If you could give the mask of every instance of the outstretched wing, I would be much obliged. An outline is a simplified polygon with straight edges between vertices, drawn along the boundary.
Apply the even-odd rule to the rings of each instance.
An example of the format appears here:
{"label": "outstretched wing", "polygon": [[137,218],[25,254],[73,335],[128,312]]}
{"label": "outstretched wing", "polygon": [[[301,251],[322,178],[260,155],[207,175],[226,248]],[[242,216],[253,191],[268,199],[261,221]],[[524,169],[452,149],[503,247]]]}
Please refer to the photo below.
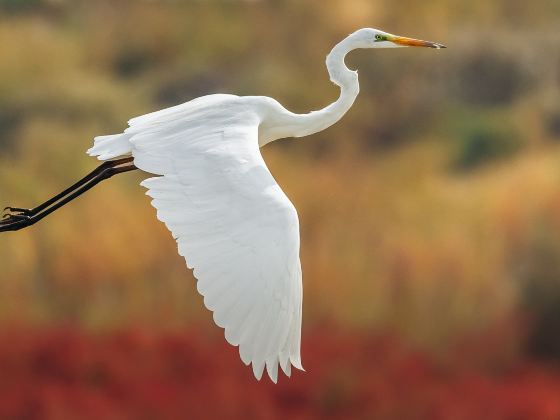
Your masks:
{"label": "outstretched wing", "polygon": [[209,106],[170,110],[166,113],[152,114],[131,121],[128,130],[135,164],[141,169],[160,176],[145,180],[142,185],[148,188],[158,219],[165,223],[178,243],[179,254],[185,257],[188,267],[194,270],[198,288],[217,325],[224,328],[227,341],[233,345],[238,345],[241,358],[245,364],[252,364],[254,375],[260,380],[265,365],[271,380],[277,382],[278,364],[289,377],[292,366],[301,369],[300,350],[302,288],[299,255],[299,225],[296,210],[271,175],[260,153],[258,143],[258,117],[246,107],[235,106],[235,101],[227,98]]}

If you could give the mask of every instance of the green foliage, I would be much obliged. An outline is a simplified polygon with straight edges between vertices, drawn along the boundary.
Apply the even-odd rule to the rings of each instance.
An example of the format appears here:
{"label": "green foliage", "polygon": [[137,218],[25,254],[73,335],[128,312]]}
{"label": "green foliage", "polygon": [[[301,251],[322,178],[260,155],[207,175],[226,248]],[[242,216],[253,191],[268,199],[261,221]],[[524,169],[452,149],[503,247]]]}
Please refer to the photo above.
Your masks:
{"label": "green foliage", "polygon": [[43,0],[0,0],[0,10],[12,13],[19,13],[36,9],[41,6],[46,2]]}
{"label": "green foliage", "polygon": [[135,76],[141,74],[146,69],[150,67],[152,60],[148,52],[137,49],[129,49],[120,53],[116,58],[114,64],[114,69],[117,75],[125,78]]}
{"label": "green foliage", "polygon": [[476,117],[468,118],[468,122],[462,122],[462,127],[457,135],[458,139],[457,146],[453,162],[453,167],[458,170],[463,171],[470,171],[484,164],[498,160],[502,160],[513,155],[520,150],[523,145],[520,134],[511,123],[506,120],[498,119],[494,120],[486,117],[474,116]]}

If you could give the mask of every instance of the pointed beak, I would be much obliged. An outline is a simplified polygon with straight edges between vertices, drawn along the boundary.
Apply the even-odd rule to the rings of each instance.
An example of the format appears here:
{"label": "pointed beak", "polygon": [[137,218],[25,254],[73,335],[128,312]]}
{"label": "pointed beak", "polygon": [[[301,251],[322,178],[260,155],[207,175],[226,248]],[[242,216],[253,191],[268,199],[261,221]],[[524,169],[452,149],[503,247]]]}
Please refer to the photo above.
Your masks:
{"label": "pointed beak", "polygon": [[410,38],[397,36],[393,36],[388,40],[398,45],[405,46],[422,47],[437,48],[435,49],[447,48],[445,45],[433,42]]}

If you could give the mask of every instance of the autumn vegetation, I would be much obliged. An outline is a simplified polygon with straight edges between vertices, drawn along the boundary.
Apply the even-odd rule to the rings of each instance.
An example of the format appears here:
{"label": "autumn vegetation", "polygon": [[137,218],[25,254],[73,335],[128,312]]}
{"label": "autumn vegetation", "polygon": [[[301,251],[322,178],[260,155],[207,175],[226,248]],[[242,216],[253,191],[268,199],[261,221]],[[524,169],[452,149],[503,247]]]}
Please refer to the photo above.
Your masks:
{"label": "autumn vegetation", "polygon": [[277,385],[255,381],[213,324],[168,231],[157,220],[139,183],[143,174],[127,174],[110,181],[28,230],[0,235],[0,418],[226,418],[533,419],[560,418],[560,66],[560,8],[555,2],[489,1],[374,2],[361,0],[262,1],[138,1],[0,0],[0,205],[33,206],[97,166],[85,153],[95,135],[122,131],[133,116],[213,92],[272,95],[292,111],[304,112],[324,106],[338,95],[324,69],[324,58],[334,43],[357,27],[368,26],[448,44],[447,51],[405,49],[352,53],[347,65],[360,70],[361,93],[354,107],[339,124],[310,138],[277,142],[262,151],[275,178],[295,204],[301,220],[304,291],[303,362],[307,371]]}

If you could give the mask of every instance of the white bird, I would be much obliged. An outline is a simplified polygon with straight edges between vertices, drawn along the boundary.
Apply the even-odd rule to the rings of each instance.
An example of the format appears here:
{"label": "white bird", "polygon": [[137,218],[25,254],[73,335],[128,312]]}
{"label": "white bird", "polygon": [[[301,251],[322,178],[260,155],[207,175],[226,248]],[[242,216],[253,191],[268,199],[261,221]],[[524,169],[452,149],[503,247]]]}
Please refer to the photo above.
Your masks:
{"label": "white bird", "polygon": [[255,378],[260,379],[265,367],[272,381],[277,382],[278,365],[288,377],[292,367],[303,369],[300,356],[302,305],[302,275],[299,256],[300,238],[297,212],[269,171],[258,148],[280,138],[306,136],[323,130],[335,123],[350,109],[359,91],[358,74],[345,66],[344,58],[351,50],[405,46],[444,48],[441,44],[396,36],[376,29],[366,28],[354,32],[334,47],[326,60],[330,80],[342,89],[338,100],[323,109],[305,114],[293,114],[272,98],[260,96],[209,95],[169,108],[131,119],[128,128],[121,134],[97,137],[87,153],[106,162],[73,186],[33,209],[7,207],[8,212],[0,224],[0,231],[17,230],[31,225],[112,175],[138,168],[156,176],[143,181],[159,219],[164,223],[177,241],[179,253],[194,272],[198,290],[204,297],[204,305],[212,311],[215,323],[225,329],[225,338],[231,345],[238,346],[241,359],[247,365],[251,364]]}

